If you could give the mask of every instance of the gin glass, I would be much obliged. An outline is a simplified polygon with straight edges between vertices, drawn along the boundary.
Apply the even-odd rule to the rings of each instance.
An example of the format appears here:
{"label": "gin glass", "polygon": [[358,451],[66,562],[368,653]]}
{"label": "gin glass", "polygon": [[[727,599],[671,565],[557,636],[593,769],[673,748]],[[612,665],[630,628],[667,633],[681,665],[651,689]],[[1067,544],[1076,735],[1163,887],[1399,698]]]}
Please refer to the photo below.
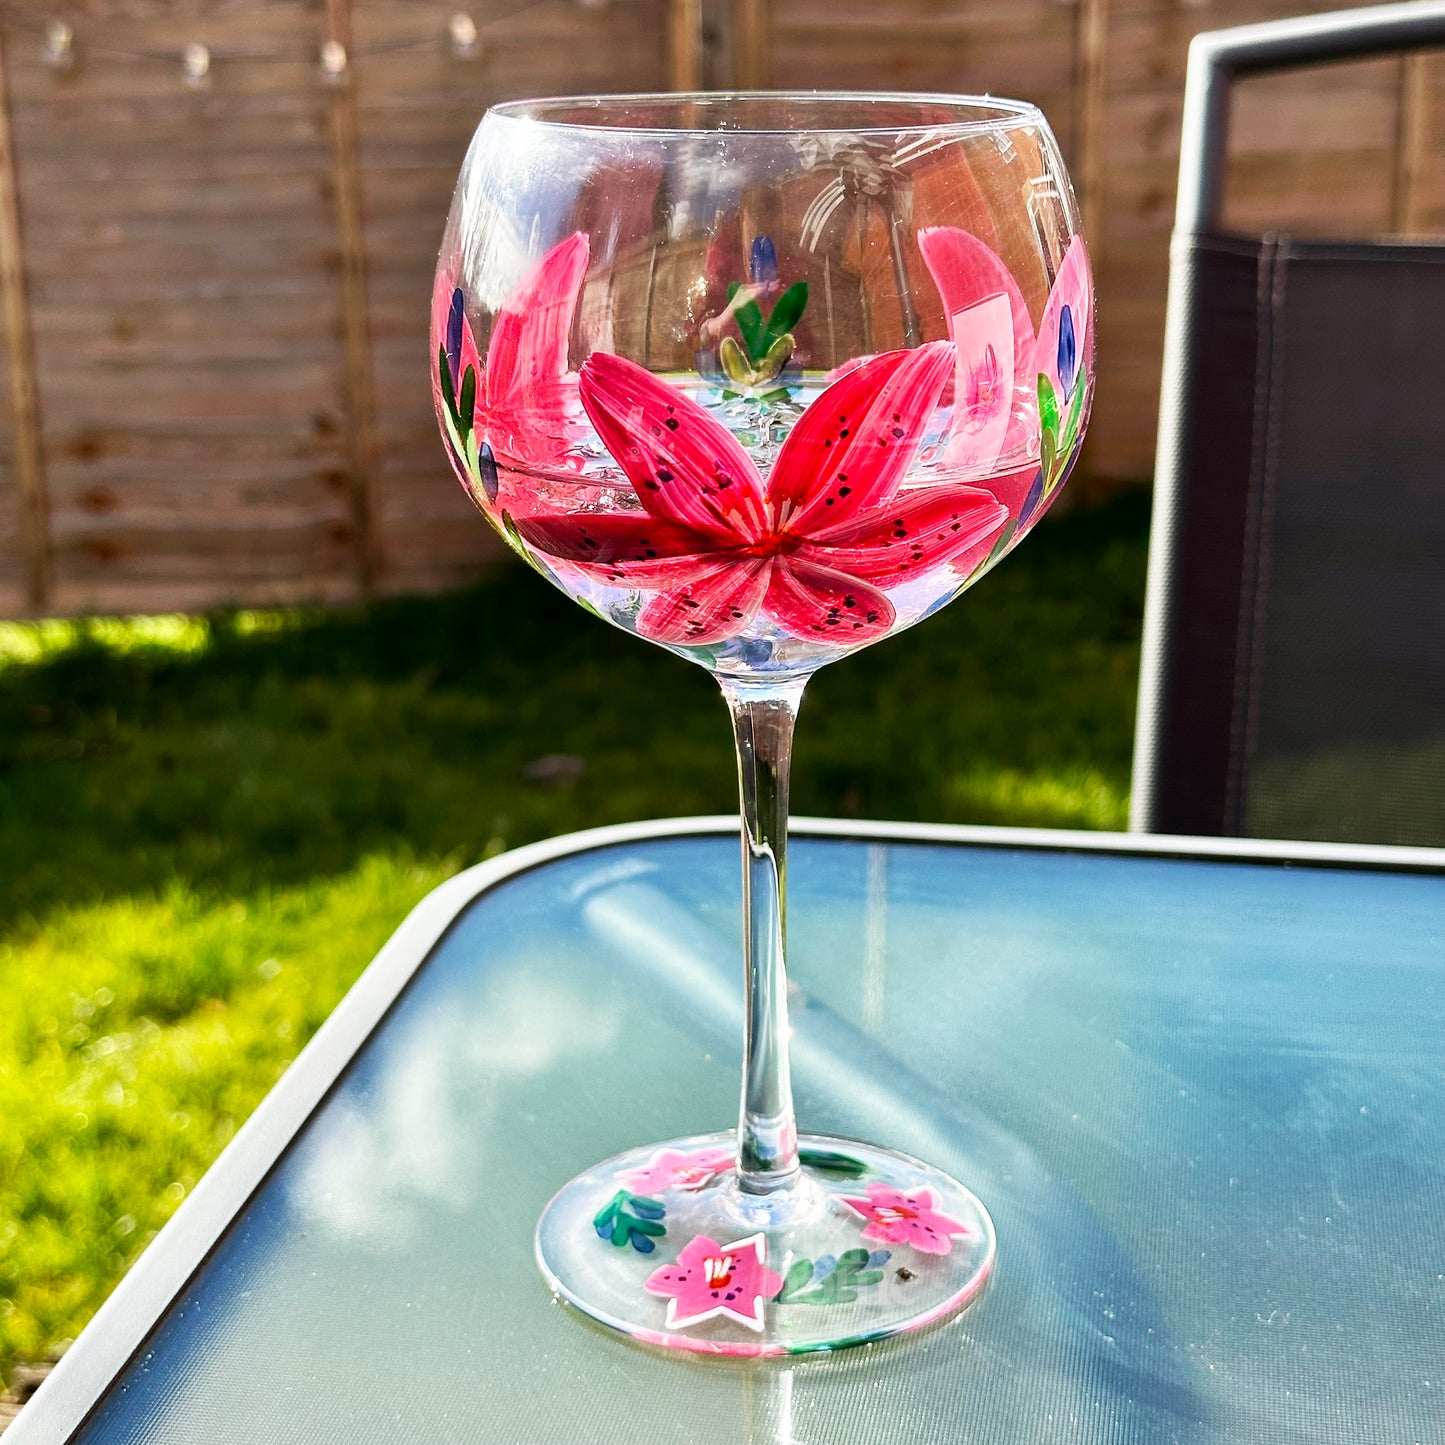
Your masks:
{"label": "gin glass", "polygon": [[653,1142],[639,1117],[639,1145],[562,1185],[537,1226],[537,1260],[554,1291],[591,1316],[643,1342],[745,1357],[834,1348],[915,1329],[957,1310],[980,1290],[994,1261],[995,1233],[982,1203],[943,1170],[877,1143],[797,1133],[789,1072],[785,902],[788,772],[794,722],[807,680],[817,669],[918,622],[959,595],[1023,538],[1058,493],[1079,452],[1093,393],[1093,294],[1076,204],[1054,137],[1036,107],[1007,100],[942,96],[753,93],[560,98],[500,104],[484,116],[465,159],[440,251],[429,350],[435,405],[453,469],[479,509],[522,559],[593,614],[711,671],[731,711],[739,766],[743,849],[744,1029],[741,1104],[737,1131]]}

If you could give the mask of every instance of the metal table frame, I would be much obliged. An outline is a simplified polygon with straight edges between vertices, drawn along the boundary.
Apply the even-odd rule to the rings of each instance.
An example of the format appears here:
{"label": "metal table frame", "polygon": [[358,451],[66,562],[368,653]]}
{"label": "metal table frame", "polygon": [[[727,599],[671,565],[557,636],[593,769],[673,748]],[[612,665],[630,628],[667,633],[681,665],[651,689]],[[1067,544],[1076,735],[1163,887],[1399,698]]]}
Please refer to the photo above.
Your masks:
{"label": "metal table frame", "polygon": [[[460,914],[477,896],[530,869],[589,850],[666,838],[726,835],[739,829],[735,816],[674,819],[599,828],[532,844],[470,868],[438,887],[416,906],[116,1288],[5,1434],[6,1445],[57,1445],[72,1438],[175,1301]],[[790,830],[798,838],[955,845],[1410,872],[1445,873],[1445,849],[1196,838],[1054,830],[797,819]]]}

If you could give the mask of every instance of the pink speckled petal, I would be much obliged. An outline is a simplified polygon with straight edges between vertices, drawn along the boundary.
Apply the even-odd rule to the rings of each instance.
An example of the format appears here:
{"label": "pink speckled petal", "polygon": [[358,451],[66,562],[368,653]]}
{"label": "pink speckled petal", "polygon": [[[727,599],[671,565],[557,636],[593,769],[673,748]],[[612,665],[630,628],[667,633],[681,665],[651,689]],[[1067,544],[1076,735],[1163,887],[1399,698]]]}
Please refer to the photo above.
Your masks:
{"label": "pink speckled petal", "polygon": [[773,560],[766,558],[742,557],[719,562],[715,554],[710,566],[696,576],[664,590],[648,602],[638,617],[638,631],[642,636],[665,644],[704,645],[726,640],[742,631],[756,614],[766,593]]}
{"label": "pink speckled petal", "polygon": [[633,587],[675,586],[698,578],[717,568],[720,559],[710,538],[652,516],[586,513],[516,516],[513,523],[523,540],[551,558],[572,562],[610,581]]}
{"label": "pink speckled petal", "polygon": [[582,366],[580,380],[581,402],[610,454],[627,475],[644,506],[656,516],[693,529],[725,545],[753,542],[765,532],[767,519],[761,478],[755,465],[729,430],[680,390],[658,379],[643,367],[610,353],[596,353]]}
{"label": "pink speckled petal", "polygon": [[885,635],[895,620],[894,608],[882,592],[867,582],[821,565],[799,554],[776,560],[764,603],[765,609],[787,632],[809,640],[854,645]]}
{"label": "pink speckled petal", "polygon": [[514,410],[531,403],[537,390],[555,382],[567,372],[569,332],[589,255],[587,234],[578,231],[551,249],[530,272],[496,317],[488,351],[484,405],[490,410]]}
{"label": "pink speckled petal", "polygon": [[950,343],[936,342],[914,349],[880,354],[837,380],[819,395],[805,411],[783,444],[768,482],[768,498],[775,524],[801,536],[842,522],[889,499],[917,456],[938,398],[953,369],[954,349]]}
{"label": "pink speckled petal", "polygon": [[975,547],[992,544],[1008,518],[1008,511],[990,491],[973,487],[950,487],[905,494],[880,514],[815,534],[793,556],[834,570],[887,588],[938,566]]}

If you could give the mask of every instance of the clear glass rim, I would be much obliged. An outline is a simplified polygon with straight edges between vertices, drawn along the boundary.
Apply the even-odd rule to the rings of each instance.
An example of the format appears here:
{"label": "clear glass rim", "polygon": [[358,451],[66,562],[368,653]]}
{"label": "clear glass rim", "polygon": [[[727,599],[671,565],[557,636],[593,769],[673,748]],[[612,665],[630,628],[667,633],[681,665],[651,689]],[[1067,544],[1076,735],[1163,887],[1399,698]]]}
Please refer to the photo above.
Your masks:
{"label": "clear glass rim", "polygon": [[[854,136],[919,134],[948,137],[993,133],[1010,129],[1047,126],[1042,111],[1031,102],[987,95],[891,91],[830,91],[737,90],[564,95],[513,100],[490,106],[486,117],[580,134],[602,132],[675,138],[733,136]],[[688,106],[719,108],[735,105],[739,110],[768,103],[818,109],[821,114],[841,106],[857,106],[859,114],[857,124],[763,125],[742,123],[706,126],[622,122],[618,117],[622,112],[651,109],[679,111]],[[955,118],[869,123],[866,111],[891,105],[955,113]]]}

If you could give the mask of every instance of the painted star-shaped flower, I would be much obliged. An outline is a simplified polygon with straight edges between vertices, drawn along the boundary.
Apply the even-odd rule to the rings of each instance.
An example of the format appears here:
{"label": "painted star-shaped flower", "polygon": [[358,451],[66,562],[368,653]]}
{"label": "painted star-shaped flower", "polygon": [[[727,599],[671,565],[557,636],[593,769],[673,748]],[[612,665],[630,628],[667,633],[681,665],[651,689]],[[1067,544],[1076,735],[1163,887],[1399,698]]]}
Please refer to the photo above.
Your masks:
{"label": "painted star-shaped flower", "polygon": [[730,1148],[714,1147],[690,1152],[663,1149],[656,1152],[644,1167],[623,1173],[619,1179],[625,1187],[637,1193],[654,1194],[671,1188],[692,1191],[701,1189],[720,1173],[730,1169],[736,1156]]}
{"label": "painted star-shaped flower", "polygon": [[870,1222],[860,1233],[866,1239],[909,1245],[923,1253],[941,1255],[950,1254],[953,1236],[967,1236],[970,1232],[968,1227],[936,1210],[931,1192],[926,1188],[909,1195],[881,1182],[868,1184],[866,1197],[844,1197],[842,1202]]}
{"label": "painted star-shaped flower", "polygon": [[697,1236],[681,1251],[675,1263],[656,1270],[643,1285],[648,1293],[668,1298],[666,1324],[669,1329],[691,1326],[716,1316],[731,1319],[759,1333],[763,1327],[763,1304],[783,1287],[783,1277],[765,1266],[766,1240],[761,1233],[736,1242],[723,1245],[706,1236]]}

